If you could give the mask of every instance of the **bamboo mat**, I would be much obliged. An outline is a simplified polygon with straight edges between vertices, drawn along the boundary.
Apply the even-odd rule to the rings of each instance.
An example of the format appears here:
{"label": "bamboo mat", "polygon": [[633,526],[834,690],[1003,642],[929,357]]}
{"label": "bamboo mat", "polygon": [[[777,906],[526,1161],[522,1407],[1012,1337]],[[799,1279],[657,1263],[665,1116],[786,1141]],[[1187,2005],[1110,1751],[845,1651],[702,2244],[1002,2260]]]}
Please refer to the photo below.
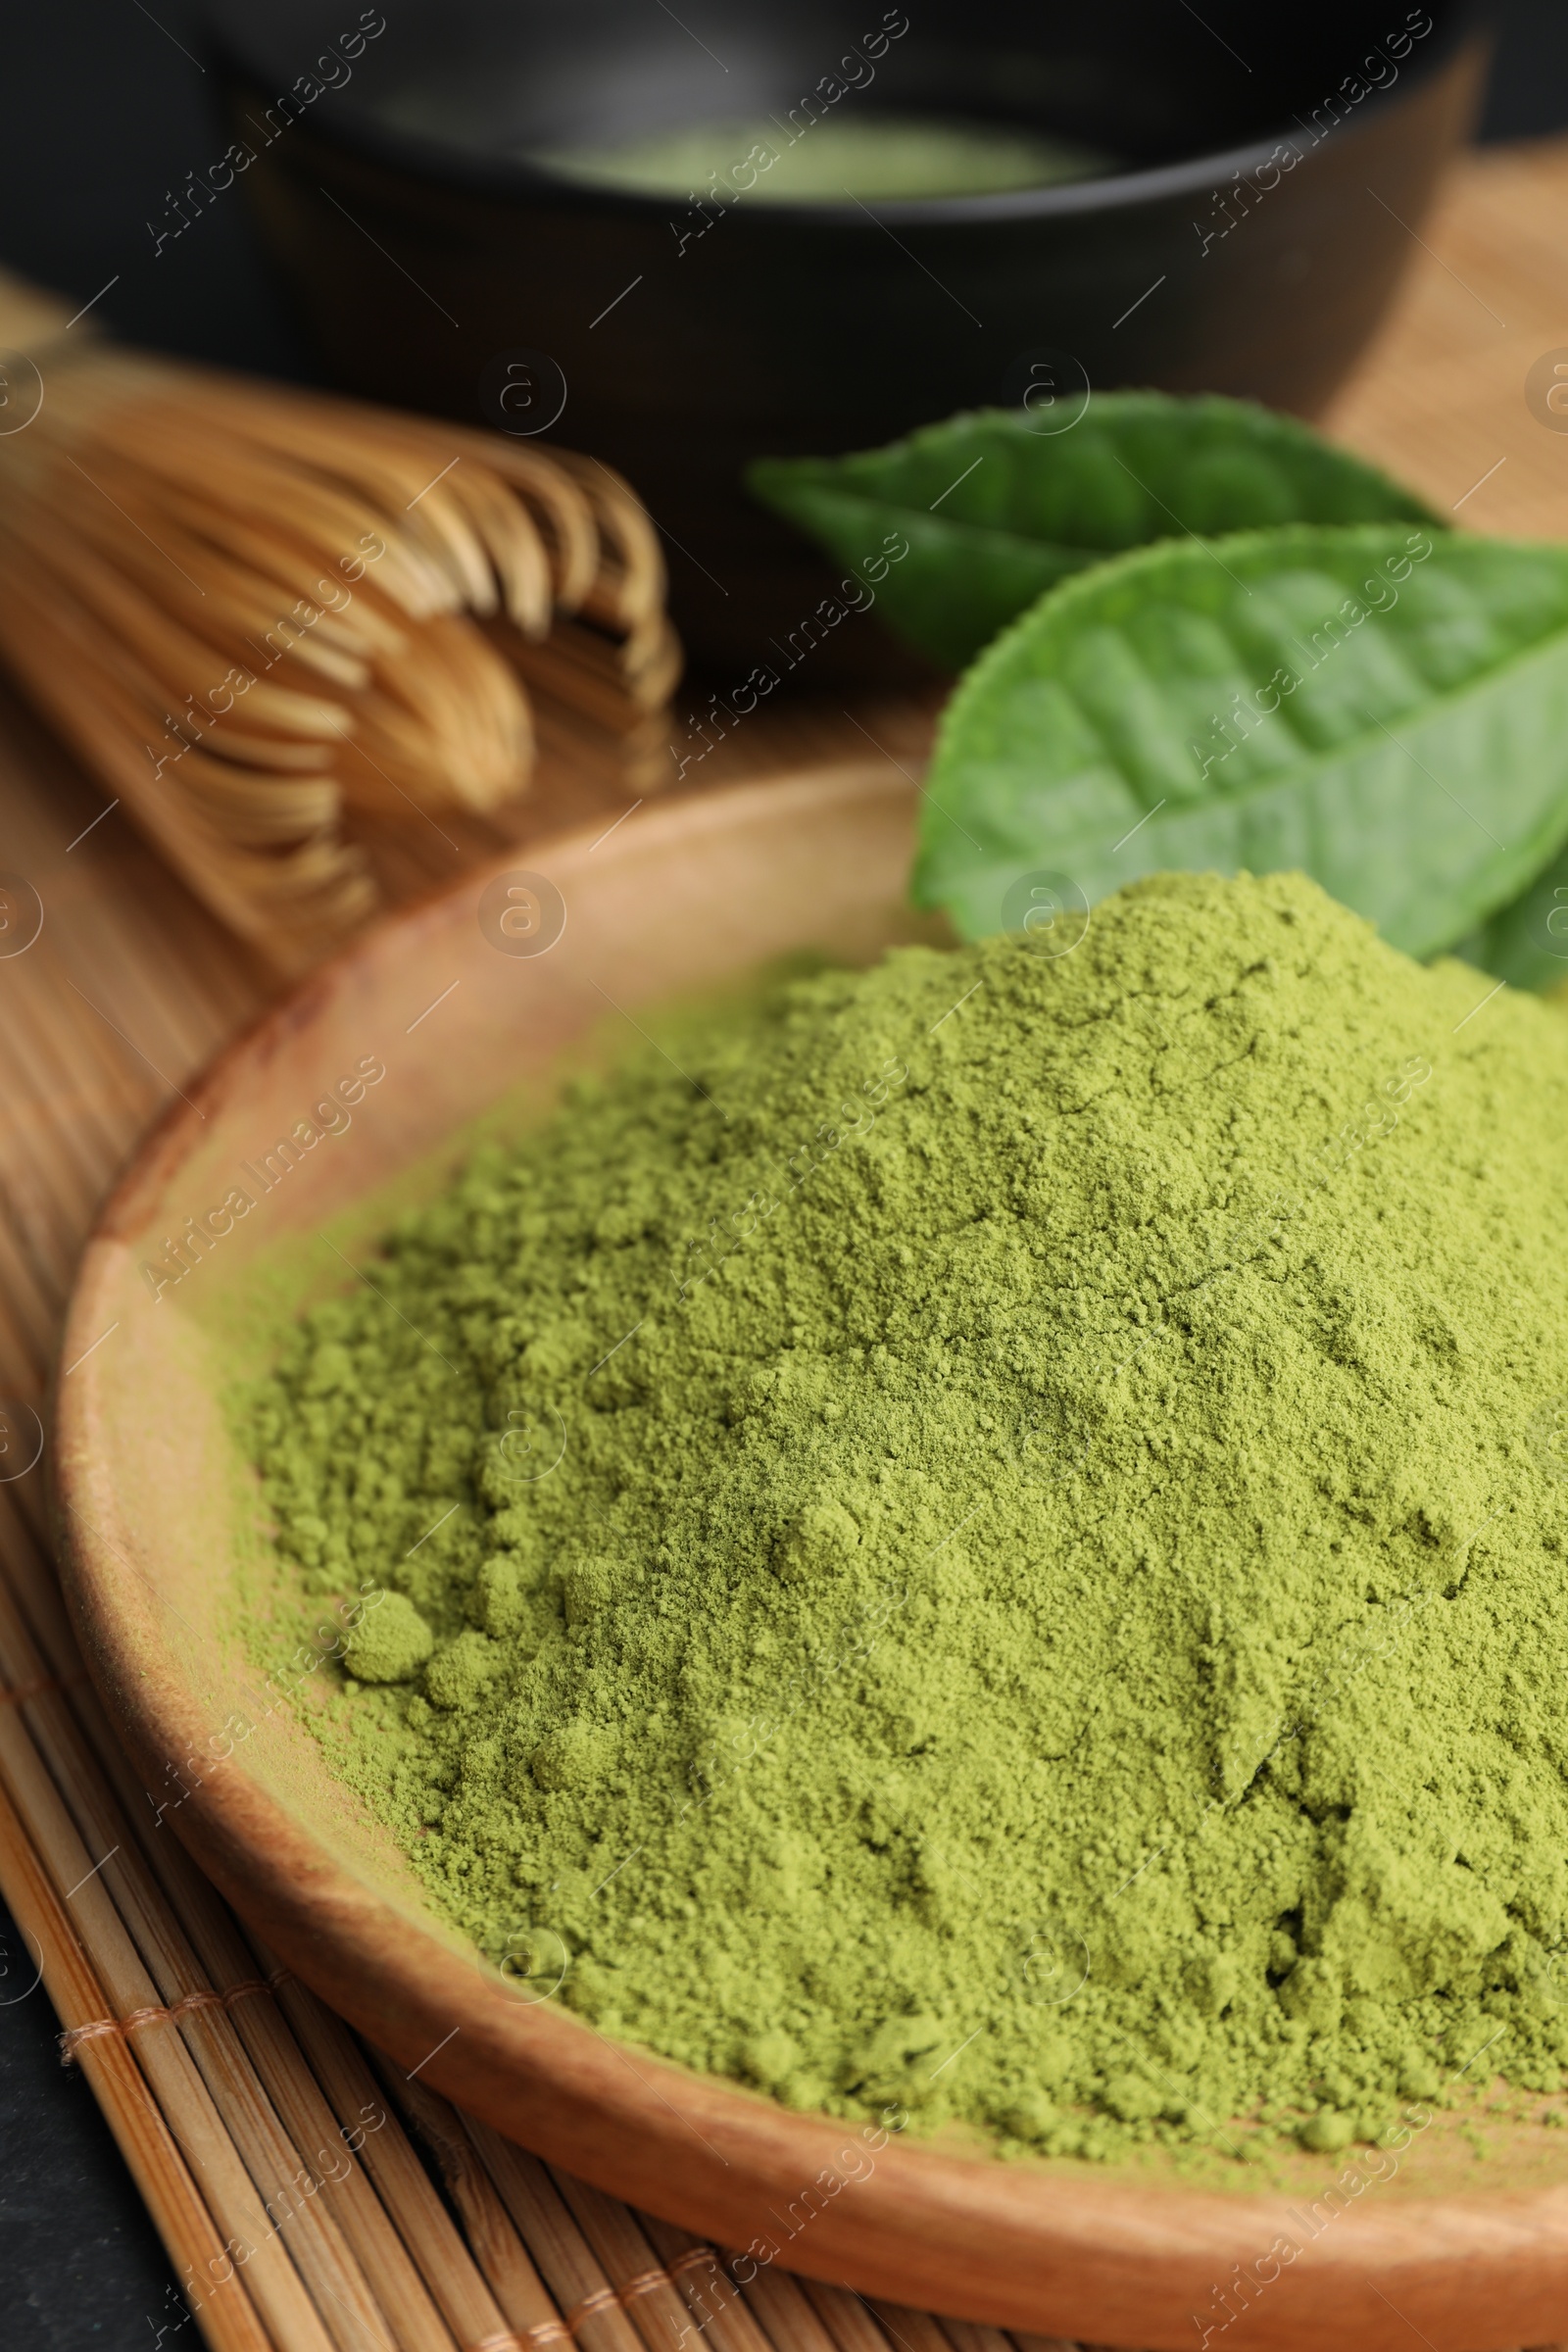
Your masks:
{"label": "bamboo mat", "polygon": [[[540,2164],[378,2058],[252,1941],[172,1839],[150,1836],[151,1813],[81,1672],[48,1557],[40,1414],[74,1265],[98,1200],[152,1115],[265,1001],[276,983],[191,900],[4,688],[0,688],[0,1886],[160,2232],[208,2344],[231,2352],[515,2352],[577,2341],[588,2352],[680,2352],[700,2331],[726,2352],[1054,2352],[1046,2340],[868,2302],[843,2288],[765,2271],[739,2289],[715,2250]],[[1412,252],[1412,274],[1369,363],[1327,421],[1472,528],[1568,537],[1568,441],[1526,403],[1527,372],[1568,340],[1568,142],[1470,160]],[[701,786],[876,753],[917,770],[935,706],[914,702],[770,710],[705,760]],[[636,817],[623,773],[548,757],[516,836]],[[428,887],[434,868],[411,853],[405,887]]]}

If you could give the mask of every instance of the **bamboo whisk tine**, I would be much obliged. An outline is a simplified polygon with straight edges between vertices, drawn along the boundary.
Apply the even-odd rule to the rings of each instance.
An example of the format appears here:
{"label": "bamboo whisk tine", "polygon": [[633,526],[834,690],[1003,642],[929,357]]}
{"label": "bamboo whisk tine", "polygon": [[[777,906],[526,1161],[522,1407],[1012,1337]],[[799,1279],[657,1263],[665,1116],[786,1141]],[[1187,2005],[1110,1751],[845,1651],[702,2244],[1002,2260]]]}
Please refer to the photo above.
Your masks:
{"label": "bamboo whisk tine", "polygon": [[201,897],[286,969],[300,967],[374,905],[375,883],[345,816],[438,824],[443,810],[485,819],[526,788],[536,752],[533,698],[562,705],[629,744],[672,688],[680,656],[663,611],[663,570],[656,532],[626,485],[597,462],[469,429],[119,352],[81,331],[66,346],[64,308],[0,276],[0,342],[26,342],[47,390],[36,416],[0,442],[0,659]]}

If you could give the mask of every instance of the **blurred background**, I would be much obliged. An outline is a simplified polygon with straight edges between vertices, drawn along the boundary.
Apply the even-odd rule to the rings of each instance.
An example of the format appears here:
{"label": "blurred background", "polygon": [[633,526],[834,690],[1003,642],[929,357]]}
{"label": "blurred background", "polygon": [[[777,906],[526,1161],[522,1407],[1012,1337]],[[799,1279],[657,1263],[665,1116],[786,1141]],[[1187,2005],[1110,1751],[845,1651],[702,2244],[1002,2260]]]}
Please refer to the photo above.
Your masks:
{"label": "blurred background", "polygon": [[[70,13],[11,8],[6,30],[9,78],[6,135],[0,146],[0,203],[5,260],[11,268],[83,303],[119,275],[94,315],[125,340],[283,377],[310,380],[309,365],[257,253],[241,204],[218,206],[202,236],[171,242],[154,268],[146,221],[161,220],[193,156],[222,152],[213,78],[198,66],[197,11],[178,0],[79,0]],[[1539,137],[1568,125],[1568,13],[1558,0],[1495,0],[1501,38],[1481,135],[1484,140]]]}
{"label": "blurred background", "polygon": [[[0,145],[0,215],[6,263],[80,304],[104,291],[95,316],[122,339],[287,379],[310,381],[310,365],[257,253],[242,204],[220,205],[201,235],[172,244],[154,268],[146,221],[159,219],[192,157],[220,151],[214,78],[203,70],[193,10],[173,0],[80,0],[69,11],[12,8],[4,25],[9,72],[6,134]],[[0,1913],[0,2310],[7,2352],[127,2351],[196,2337],[158,2243],[80,2076],[61,2072],[54,2020],[21,1937]],[[1559,0],[1497,0],[1500,42],[1480,136],[1490,142],[1568,131],[1568,11]]]}

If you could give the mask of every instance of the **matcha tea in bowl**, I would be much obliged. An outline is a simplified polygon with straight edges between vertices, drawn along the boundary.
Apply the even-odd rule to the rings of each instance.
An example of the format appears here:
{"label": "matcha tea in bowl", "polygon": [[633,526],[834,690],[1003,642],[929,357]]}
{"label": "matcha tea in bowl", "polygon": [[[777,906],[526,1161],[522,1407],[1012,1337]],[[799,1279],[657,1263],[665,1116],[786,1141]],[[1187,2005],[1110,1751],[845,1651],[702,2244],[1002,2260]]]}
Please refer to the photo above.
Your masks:
{"label": "matcha tea in bowl", "polygon": [[[1191,1328],[1144,1315],[1129,1341],[1154,1382],[1162,1347],[1206,1344],[1216,1412],[1268,1414],[1317,1368],[1344,1409],[1328,1482],[1353,1454],[1355,1383],[1392,1377],[1400,1314],[1459,1398],[1463,1268],[1374,1312],[1339,1260],[1309,1295],[1322,1331],[1305,1355],[1283,1293],[1254,1333],[1233,1301],[1306,1227],[1241,1181],[1268,1145],[1238,1087],[1291,1118],[1296,1029],[1322,1040],[1324,1100],[1376,1061],[1379,1132],[1366,1184],[1410,1188],[1486,1049],[1472,1021],[1450,1065],[1421,1052],[1482,994],[1473,974],[1421,973],[1298,878],[1160,877],[1081,920],[950,955],[906,911],[914,795],[879,769],[721,794],[530,852],[370,935],[228,1052],[147,1145],[89,1244],[63,1353],[57,1461],[69,1592],[90,1666],[167,1834],[179,1835],[270,1949],[406,2068],[554,2163],[736,2250],[742,2280],[774,2264],[1000,2326],[1172,2349],[1210,2329],[1257,2346],[1394,2343],[1389,2303],[1444,2352],[1546,2339],[1568,2293],[1568,2158],[1534,2111],[1490,2114],[1484,2163],[1414,2047],[1375,2117],[1350,2081],[1405,1947],[1382,1929],[1383,1992],[1356,1990],[1339,2019],[1299,1918],[1249,1978],[1216,1923],[1334,1823],[1341,1799],[1249,1793],[1273,1724],[1246,1711],[1272,1672],[1265,1628],[1235,1618],[1221,1542],[1164,1558],[1199,1451],[1175,1402],[1146,1452],[1133,1415],[999,1427],[1006,1382],[1053,1375],[1050,1348],[1010,1361],[1017,1233],[1080,1197],[1102,1150],[1118,1215],[1057,1237],[1107,1259],[1173,1216],[1203,1260],[1164,1269]],[[1100,1823],[1084,1824],[1072,1756],[1102,1753],[1062,1670],[1011,1690],[1002,1626],[1077,1570],[985,1536],[991,1494],[1054,1529],[1076,1473],[1061,1440],[1084,1447],[1126,1561],[1076,1586],[1079,1636],[1106,1652],[1179,1571],[1203,1599],[1228,1743],[1217,1819],[1176,1825],[1209,1920],[1160,1988],[1133,1971],[1170,1902],[1169,1865],[1151,1852],[1119,1935],[1095,1916],[1030,1914],[1005,1985],[978,1966],[963,2031],[874,1990],[873,1962],[909,1970],[1028,1841],[991,1834],[1038,1779],[1085,1869],[1108,1864],[1140,1797],[1107,1782]],[[1268,2055],[1223,2022],[1263,1991],[1304,1967],[1298,2021],[1346,2071],[1345,2095],[1260,2144],[1263,2162],[1182,2161],[1139,2029],[1169,1990],[1162,2067],[1200,2086],[1204,2033],[1255,2071]],[[537,1654],[599,1679],[645,1670],[652,1703],[626,1753],[546,1681],[522,1776],[475,1660],[530,1636],[529,1531],[558,1529],[589,1471],[659,1524],[638,1581],[610,1539],[559,1560],[566,1623],[539,1629]],[[553,1825],[614,1782],[660,1850],[679,1799],[734,1882],[659,1919],[656,1885],[631,1841],[558,1857]],[[1161,1740],[1171,1808],[1202,1704],[1182,1701],[1186,1632],[1173,1615],[1139,1673],[1090,1684],[1112,1741]],[[695,2064],[703,2025],[768,1984],[795,1916],[827,1926],[809,1999]],[[722,1176],[756,1141],[778,1157],[772,1257],[745,1247],[767,1210],[759,1181],[678,1234],[685,1132]],[[398,1809],[376,1737],[396,1709],[433,1741],[463,1727],[462,1769],[421,1814]],[[515,1905],[476,1934],[436,1852],[463,1819],[498,1827]],[[752,1375],[700,1389],[776,1277],[802,1312]],[[475,1352],[518,1347],[531,1374],[477,1432],[451,1409]],[[1186,1201],[1183,1129],[1231,1139],[1242,1217]],[[876,1723],[891,1759],[848,1844],[831,1767]],[[639,1330],[604,1324],[663,1213],[679,1248]],[[991,1774],[994,1822],[964,1805],[913,1823],[905,1799],[923,1770],[964,1771]],[[662,1804],[672,1690],[727,1743]],[[1138,1004],[1164,1004],[1143,1117],[1121,1110],[1116,1056]],[[765,1520],[773,1617],[817,1642],[771,1651],[732,1571]],[[442,1578],[482,1504],[498,1532],[464,1617],[442,1615]],[[382,1534],[392,1478],[449,1480],[456,1515]],[[1419,1428],[1393,1530],[1421,1577],[1429,1428]],[[1077,2017],[1091,2003],[1127,2051],[1094,2088],[1070,2074]],[[640,1447],[598,1456],[566,1375],[644,1432]],[[816,1722],[832,1730],[785,1820],[771,1756]],[[818,2027],[861,2005],[859,2073],[812,2072]],[[1495,2015],[1524,2052],[1551,2018],[1549,1988],[1521,1979]],[[1358,1607],[1327,1537],[1290,1607]],[[1314,1456],[1245,1462],[1284,1523]],[[938,1275],[915,1249],[922,1198],[962,1209]],[[874,1951],[866,1888],[898,1881],[903,1930]],[[637,1968],[682,2028],[662,2036],[614,1979]],[[1501,1535],[1490,1530],[1446,1581],[1492,1591]],[[1551,1093],[1550,1014],[1507,1000]],[[470,1877],[492,1910],[500,1847],[473,1837]],[[1345,1229],[1342,1250],[1379,1248],[1370,1188]],[[956,1607],[984,1639],[938,1667]],[[581,1935],[579,1908],[620,1902],[615,1936]],[[817,1331],[808,1293],[835,1284],[841,1331]],[[1444,1939],[1412,1883],[1408,1946]],[[773,1685],[775,1730],[745,1734],[759,1683]],[[1421,1030],[1383,1070],[1389,1008]],[[864,1219],[830,1248],[824,1219],[854,1199]],[[997,2058],[1023,2032],[1034,2056],[1007,2082]],[[824,1891],[801,1807],[843,1883]],[[349,1543],[346,1494],[385,1556]],[[1061,1323],[1054,1357],[1080,1363],[1087,1335]],[[1100,1008],[1064,1044],[1052,1008]],[[640,1094],[615,1075],[623,1053],[648,1054]],[[729,1005],[669,1028],[661,1004]],[[1447,1591],[1400,1634],[1430,1640]],[[792,974],[751,1010],[760,972]]]}
{"label": "matcha tea in bowl", "polygon": [[[560,433],[622,470],[669,537],[672,612],[687,648],[745,676],[828,592],[833,577],[744,490],[748,463],[869,448],[956,411],[1007,405],[1046,382],[1061,400],[1119,384],[1229,393],[1314,415],[1372,333],[1414,246],[1444,160],[1467,134],[1485,67],[1485,12],[1472,0],[1325,0],[1309,11],[1147,0],[1021,7],[1012,0],[696,0],[672,10],[645,0],[411,0],[362,16],[370,36],[347,38],[320,0],[208,0],[247,203],[315,340],[328,380],[377,397],[393,381],[414,406],[525,432],[544,417],[497,412],[509,359],[566,388]],[[900,673],[878,624],[830,636],[812,652],[813,679]]]}

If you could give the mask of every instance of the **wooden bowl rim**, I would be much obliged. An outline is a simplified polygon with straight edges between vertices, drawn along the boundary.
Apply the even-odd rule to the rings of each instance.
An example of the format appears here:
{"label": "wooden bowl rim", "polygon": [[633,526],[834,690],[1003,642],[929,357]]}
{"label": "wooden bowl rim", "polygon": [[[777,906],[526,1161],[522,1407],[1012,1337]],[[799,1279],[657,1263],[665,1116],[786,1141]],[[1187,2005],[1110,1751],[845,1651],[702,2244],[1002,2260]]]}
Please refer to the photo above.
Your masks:
{"label": "wooden bowl rim", "polygon": [[[792,2113],[743,2086],[615,2043],[553,2004],[529,2004],[433,1932],[414,1925],[243,1771],[215,1770],[170,1819],[230,1902],[328,2004],[445,2095],[603,2189],[733,2247],[752,2240],[758,2183],[793,2207],[866,2132],[829,2117]],[[1214,2189],[1140,2174],[962,2156],[888,2137],[843,2206],[823,2205],[800,2250],[790,2241],[767,2259],[909,2305],[918,2298],[985,2323],[1174,2347],[1192,2342],[1193,2319],[1174,2313],[1295,2230],[1309,2194]],[[1444,2352],[1515,2344],[1568,2306],[1568,2180],[1540,2187],[1365,2199],[1282,2274],[1291,2289],[1231,2324],[1215,2341],[1302,2352],[1335,2324],[1346,2345],[1403,2344],[1410,2326],[1382,2323],[1391,2305],[1409,2302],[1416,2274],[1440,2289],[1420,2306]],[[150,1129],[96,1218],[72,1295],[59,1361],[71,1363],[98,1333],[130,1244],[212,1119],[283,1042],[313,1028],[367,968],[438,935],[488,877],[527,864],[565,874],[592,847],[586,827],[509,851],[368,929],[230,1041]],[[51,1454],[63,1584],[88,1667],[114,1725],[143,1771],[194,1750],[209,1729],[159,1630],[153,1589],[126,1575],[112,1468],[94,1449],[102,1373],[90,1356],[71,1385],[57,1384]],[[913,808],[905,777],[856,766],[669,800],[597,868],[645,857],[652,836],[758,833],[780,821],[831,820],[850,795]]]}

